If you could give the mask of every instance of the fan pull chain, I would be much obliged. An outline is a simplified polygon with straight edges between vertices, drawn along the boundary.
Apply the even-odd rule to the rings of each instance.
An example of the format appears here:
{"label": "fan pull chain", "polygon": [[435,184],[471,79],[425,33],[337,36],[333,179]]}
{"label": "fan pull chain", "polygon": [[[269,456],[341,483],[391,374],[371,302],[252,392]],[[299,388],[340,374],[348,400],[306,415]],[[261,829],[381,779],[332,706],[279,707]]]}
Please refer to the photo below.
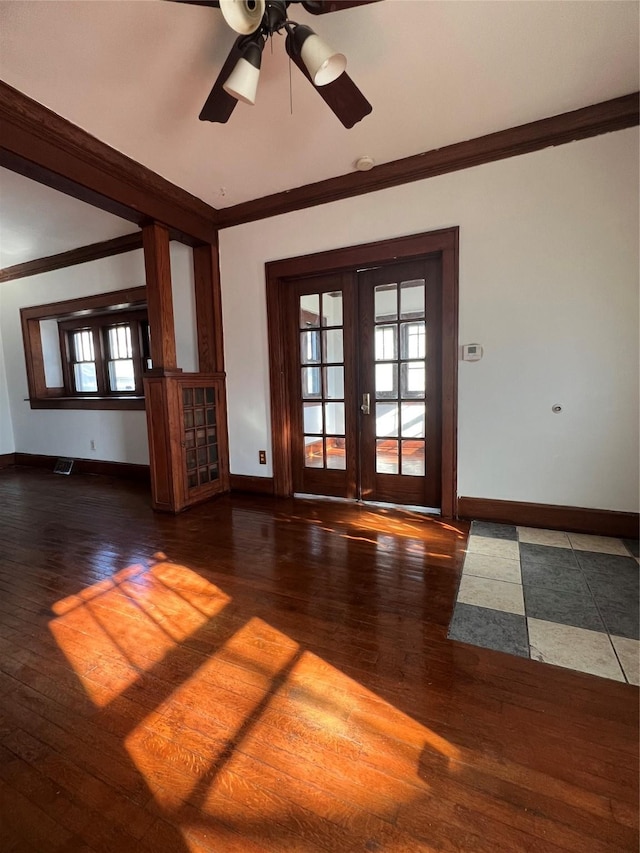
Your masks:
{"label": "fan pull chain", "polygon": [[289,74],[289,83],[290,105],[290,115],[293,115],[293,110],[292,87],[292,82],[291,65],[292,63],[291,56],[289,56],[288,64]]}

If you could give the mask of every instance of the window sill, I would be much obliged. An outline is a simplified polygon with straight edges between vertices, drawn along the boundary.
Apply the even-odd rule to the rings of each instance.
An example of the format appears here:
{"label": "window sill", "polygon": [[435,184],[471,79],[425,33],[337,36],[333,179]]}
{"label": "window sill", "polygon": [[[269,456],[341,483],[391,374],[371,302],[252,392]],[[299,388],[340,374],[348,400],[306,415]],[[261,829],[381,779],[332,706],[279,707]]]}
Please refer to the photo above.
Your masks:
{"label": "window sill", "polygon": [[109,397],[52,397],[29,399],[31,409],[106,410],[145,410],[145,397],[119,397],[111,396]]}

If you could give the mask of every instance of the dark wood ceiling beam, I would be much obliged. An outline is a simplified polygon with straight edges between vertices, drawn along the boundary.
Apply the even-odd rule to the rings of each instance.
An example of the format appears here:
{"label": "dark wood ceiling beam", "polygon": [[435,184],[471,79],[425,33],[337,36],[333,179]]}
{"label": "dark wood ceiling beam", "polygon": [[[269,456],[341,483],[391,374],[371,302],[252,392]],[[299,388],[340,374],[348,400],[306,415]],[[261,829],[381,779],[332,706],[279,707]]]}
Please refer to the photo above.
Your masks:
{"label": "dark wood ceiling beam", "polygon": [[217,213],[214,208],[121,153],[0,80],[0,165],[10,169],[142,226],[153,219],[170,228],[171,236],[193,245],[203,242],[215,242]]}
{"label": "dark wood ceiling beam", "polygon": [[639,92],[631,94],[573,111],[380,165],[366,173],[356,172],[268,196],[224,209],[219,212],[218,227],[225,228],[355,196],[459,170],[638,125],[639,121]]}
{"label": "dark wood ceiling beam", "polygon": [[108,240],[88,245],[64,252],[14,265],[0,270],[0,283],[35,275],[88,262],[93,261],[142,248],[142,232],[136,232]]}

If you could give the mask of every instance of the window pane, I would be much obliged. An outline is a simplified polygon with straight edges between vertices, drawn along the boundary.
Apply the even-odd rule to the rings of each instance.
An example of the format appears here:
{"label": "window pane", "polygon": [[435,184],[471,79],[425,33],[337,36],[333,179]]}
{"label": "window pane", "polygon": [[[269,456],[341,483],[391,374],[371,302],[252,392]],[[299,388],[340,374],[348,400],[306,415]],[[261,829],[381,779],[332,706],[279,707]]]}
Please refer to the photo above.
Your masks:
{"label": "window pane", "polygon": [[345,410],[344,403],[325,403],[325,431],[327,434],[340,435],[345,435]]}
{"label": "window pane", "polygon": [[93,334],[89,329],[73,333],[74,346],[76,361],[95,361],[93,341]]}
{"label": "window pane", "polygon": [[314,436],[304,435],[304,467],[319,468],[324,468],[324,459],[323,438],[320,436]]}
{"label": "window pane", "polygon": [[401,435],[404,437],[425,438],[425,404],[422,402],[402,402],[401,407]]}
{"label": "window pane", "polygon": [[406,359],[423,359],[426,354],[426,325],[424,321],[401,324],[401,358]]}
{"label": "window pane", "polygon": [[402,474],[413,476],[424,476],[425,472],[425,441],[414,440],[412,441],[401,441],[402,467]]}
{"label": "window pane", "polygon": [[344,368],[341,366],[324,367],[324,378],[325,382],[324,395],[326,399],[344,399]]}
{"label": "window pane", "polygon": [[135,378],[133,360],[129,359],[123,359],[109,362],[109,378],[110,388],[112,391],[125,392],[135,391]]}
{"label": "window pane", "polygon": [[327,468],[335,470],[346,470],[346,458],[345,439],[337,438],[329,438],[327,441]]}
{"label": "window pane", "polygon": [[322,294],[322,319],[323,325],[332,326],[342,326],[343,320],[342,292],[330,292]]}
{"label": "window pane", "polygon": [[419,280],[402,282],[400,298],[401,319],[409,319],[419,317],[423,317],[425,312],[425,284],[423,279]]}
{"label": "window pane", "polygon": [[401,364],[401,398],[424,397],[425,393],[425,369],[424,362],[409,362]]}
{"label": "window pane", "polygon": [[375,322],[386,320],[393,320],[397,319],[397,284],[375,286]]}
{"label": "window pane", "polygon": [[376,473],[399,474],[398,451],[398,440],[376,440]]}
{"label": "window pane", "polygon": [[301,380],[302,390],[302,396],[307,399],[321,396],[321,380],[320,367],[303,367]]}
{"label": "window pane", "polygon": [[322,403],[303,403],[303,428],[305,433],[323,433],[322,414]]}
{"label": "window pane", "polygon": [[301,332],[301,360],[302,364],[309,364],[320,363],[320,335],[319,331]]}
{"label": "window pane", "polygon": [[397,358],[397,328],[394,324],[387,326],[378,326],[375,330],[375,361],[392,360]]}
{"label": "window pane", "polygon": [[98,390],[95,364],[90,362],[79,363],[74,365],[74,372],[75,388],[78,393],[94,393]]}
{"label": "window pane", "polygon": [[398,395],[398,368],[396,363],[384,363],[375,365],[375,394],[377,399],[392,398],[396,399]]}
{"label": "window pane", "polygon": [[319,294],[309,294],[300,296],[300,328],[305,329],[311,327],[318,327],[320,324],[319,308],[320,304],[320,299]]}
{"label": "window pane", "polygon": [[398,436],[398,407],[397,403],[376,403],[376,436]]}
{"label": "window pane", "polygon": [[323,338],[324,356],[324,361],[328,363],[343,362],[343,334],[342,329],[322,331]]}

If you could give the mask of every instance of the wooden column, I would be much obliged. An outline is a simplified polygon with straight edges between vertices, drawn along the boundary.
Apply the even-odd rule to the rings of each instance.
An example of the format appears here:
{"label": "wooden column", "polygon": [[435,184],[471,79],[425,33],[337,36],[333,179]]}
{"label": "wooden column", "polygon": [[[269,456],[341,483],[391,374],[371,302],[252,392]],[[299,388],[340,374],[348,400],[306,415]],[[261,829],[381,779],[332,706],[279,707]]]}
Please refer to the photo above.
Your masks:
{"label": "wooden column", "polygon": [[151,355],[154,372],[166,371],[175,372],[177,368],[171,280],[171,273],[168,229],[156,221],[142,228],[147,292],[148,315],[151,337]]}
{"label": "wooden column", "polygon": [[193,248],[193,253],[198,354],[199,358],[199,370],[205,373],[224,372],[224,360],[221,293],[219,269],[218,246],[208,243]]}

